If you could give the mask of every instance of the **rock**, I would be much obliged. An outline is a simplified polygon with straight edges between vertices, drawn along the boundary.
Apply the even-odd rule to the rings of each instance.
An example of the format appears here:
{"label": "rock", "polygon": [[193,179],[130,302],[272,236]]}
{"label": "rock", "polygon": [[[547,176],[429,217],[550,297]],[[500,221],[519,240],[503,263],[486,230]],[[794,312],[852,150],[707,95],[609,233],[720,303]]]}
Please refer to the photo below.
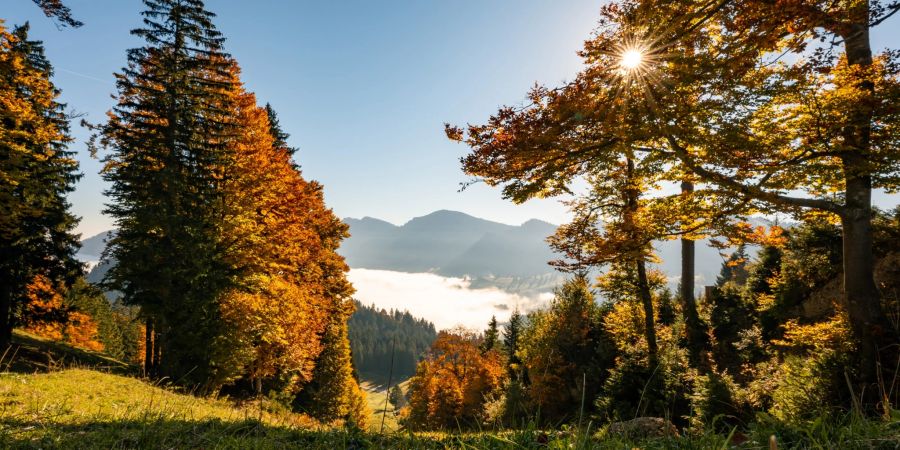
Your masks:
{"label": "rock", "polygon": [[621,422],[615,422],[610,425],[607,430],[608,434],[629,439],[637,439],[661,437],[677,437],[678,433],[677,429],[672,423],[665,419],[656,417],[641,417],[632,420]]}

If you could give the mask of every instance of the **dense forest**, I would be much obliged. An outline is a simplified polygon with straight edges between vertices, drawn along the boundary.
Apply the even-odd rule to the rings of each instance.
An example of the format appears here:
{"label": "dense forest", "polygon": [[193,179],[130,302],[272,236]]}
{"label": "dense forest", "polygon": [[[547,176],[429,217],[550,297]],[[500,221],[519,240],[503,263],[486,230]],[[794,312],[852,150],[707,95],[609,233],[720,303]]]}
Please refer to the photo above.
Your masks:
{"label": "dense forest", "polygon": [[373,305],[367,306],[355,301],[355,310],[348,321],[349,335],[353,358],[353,365],[363,379],[387,382],[389,379],[398,383],[407,379],[415,373],[417,363],[434,341],[437,335],[433,324],[422,319],[416,318],[406,311],[401,312],[396,310],[386,311]]}

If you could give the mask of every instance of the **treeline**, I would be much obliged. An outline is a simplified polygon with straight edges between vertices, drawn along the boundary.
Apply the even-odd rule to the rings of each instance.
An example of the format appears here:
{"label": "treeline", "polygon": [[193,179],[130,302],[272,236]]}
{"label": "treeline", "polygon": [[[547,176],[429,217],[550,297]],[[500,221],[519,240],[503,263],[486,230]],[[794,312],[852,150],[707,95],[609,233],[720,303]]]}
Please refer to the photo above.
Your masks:
{"label": "treeline", "polygon": [[[112,311],[96,290],[83,283],[83,267],[73,257],[79,241],[72,231],[77,222],[64,198],[79,177],[72,152],[67,151],[69,119],[51,80],[52,68],[39,43],[27,39],[27,27],[0,30],[0,91],[4,132],[0,134],[2,249],[1,346],[9,345],[13,326],[27,325],[129,358],[140,352],[146,376],[170,380],[205,394],[266,395],[326,422],[338,420],[364,425],[367,416],[363,394],[354,377],[346,323],[353,312],[352,287],[345,276],[348,268],[336,250],[349,231],[324,203],[321,184],[304,179],[274,110],[243,88],[238,62],[224,51],[224,38],[214,25],[215,17],[200,0],[144,0],[143,27],[132,31],[145,45],[127,51],[127,64],[116,76],[117,100],[104,123],[86,124],[94,133],[88,147],[105,163],[101,173],[110,184],[105,212],[114,219],[118,232],[109,240],[105,257],[118,262],[104,277],[103,288],[120,292],[123,309]],[[80,24],[60,1],[35,1],[48,15],[73,28]],[[135,330],[143,335],[135,346]]]}
{"label": "treeline", "polygon": [[[571,82],[555,87],[535,86],[524,105],[501,108],[483,124],[444,128],[448,137],[472,149],[462,160],[463,171],[489,185],[502,187],[504,197],[516,202],[568,194],[573,221],[560,227],[548,242],[563,256],[552,264],[576,275],[600,268],[606,272],[596,285],[606,300],[601,308],[587,301],[593,282],[577,277],[560,290],[551,311],[531,316],[522,336],[524,347],[506,358],[521,360],[526,370],[508,378],[527,387],[525,404],[540,408],[542,418],[570,418],[580,391],[605,421],[651,414],[682,420],[686,404],[763,409],[788,419],[821,407],[889,417],[900,400],[896,278],[876,278],[876,266],[893,264],[895,256],[878,252],[894,248],[879,230],[896,219],[872,207],[872,193],[879,188],[894,193],[900,186],[900,61],[895,50],[873,55],[868,31],[890,17],[898,8],[883,1],[831,4],[788,2],[776,9],[766,1],[731,2],[624,0],[604,5],[596,32],[583,47],[584,68]],[[490,364],[472,356],[470,370],[450,370],[464,375],[461,390],[428,388],[429,373],[441,374],[445,358],[458,365],[463,351],[444,352],[437,346],[412,382],[410,425],[449,426],[441,417],[474,418],[495,384]],[[752,243],[764,247],[744,284],[723,273],[723,284],[697,303],[694,269],[695,241],[711,237],[722,250]],[[664,277],[652,270],[654,241],[681,239],[681,281],[676,301],[660,289]],[[830,276],[841,273],[831,284],[837,298],[819,299],[828,313],[815,319],[798,314],[798,304]],[[750,226],[751,216],[787,215],[801,224],[789,233]],[[418,414],[415,404],[433,405],[444,392],[452,392],[450,413],[439,417]],[[584,331],[560,335],[562,316],[579,313]],[[598,360],[584,366],[584,354],[567,348],[591,349]],[[471,349],[477,338],[445,338]],[[590,346],[572,337],[593,336]],[[742,257],[735,256],[732,269],[738,271]]]}
{"label": "treeline", "polygon": [[[523,315],[516,311],[500,332],[494,320],[482,334],[460,329],[442,332],[410,382],[408,407],[400,413],[411,429],[447,429],[593,423],[595,427],[645,416],[666,418],[680,427],[697,432],[712,430],[726,433],[754,422],[761,411],[787,423],[821,419],[864,399],[865,393],[848,391],[847,381],[855,347],[845,312],[833,301],[840,297],[841,231],[835,224],[816,223],[775,230],[752,257],[743,246],[730,253],[716,282],[698,302],[698,318],[707,336],[700,364],[692,361],[683,308],[669,292],[662,274],[651,271],[654,330],[658,340],[657,358],[651,366],[642,303],[621,289],[622,273],[608,272],[593,284],[586,275],[576,275],[558,289],[549,307]],[[895,265],[900,257],[900,208],[892,215],[880,215],[875,222],[876,242],[882,262],[877,273],[880,285],[900,286],[900,272]],[[891,304],[900,305],[897,292],[889,293]]]}
{"label": "treeline", "polygon": [[[350,318],[348,324],[354,366],[362,378],[386,382],[393,372],[393,382],[401,382],[415,373],[417,363],[434,341],[437,335],[433,324],[423,319],[415,318],[407,311],[392,310],[388,311],[356,302],[354,312]],[[393,358],[393,370],[390,369]]]}

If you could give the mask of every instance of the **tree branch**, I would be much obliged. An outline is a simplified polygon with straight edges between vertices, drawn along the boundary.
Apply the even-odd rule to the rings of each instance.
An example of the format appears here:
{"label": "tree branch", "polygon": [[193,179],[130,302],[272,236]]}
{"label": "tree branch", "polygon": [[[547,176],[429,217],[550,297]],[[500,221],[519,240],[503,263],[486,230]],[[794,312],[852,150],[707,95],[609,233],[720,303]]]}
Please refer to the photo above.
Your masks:
{"label": "tree branch", "polygon": [[702,178],[748,197],[784,206],[808,208],[832,212],[841,215],[843,210],[841,205],[826,200],[795,197],[787,196],[764,190],[761,184],[753,185],[747,185],[737,181],[726,175],[707,169],[696,163],[682,146],[671,136],[665,137],[671,145],[674,155],[691,171]]}

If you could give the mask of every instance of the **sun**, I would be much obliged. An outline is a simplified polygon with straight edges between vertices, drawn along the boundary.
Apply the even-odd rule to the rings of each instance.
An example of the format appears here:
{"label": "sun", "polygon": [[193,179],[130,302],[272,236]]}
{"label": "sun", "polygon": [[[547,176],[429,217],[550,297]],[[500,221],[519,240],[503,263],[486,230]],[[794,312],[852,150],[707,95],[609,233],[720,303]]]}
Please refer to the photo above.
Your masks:
{"label": "sun", "polygon": [[624,51],[621,55],[619,63],[620,67],[626,70],[633,70],[639,68],[643,64],[644,56],[643,52],[639,50],[635,49],[630,49]]}

